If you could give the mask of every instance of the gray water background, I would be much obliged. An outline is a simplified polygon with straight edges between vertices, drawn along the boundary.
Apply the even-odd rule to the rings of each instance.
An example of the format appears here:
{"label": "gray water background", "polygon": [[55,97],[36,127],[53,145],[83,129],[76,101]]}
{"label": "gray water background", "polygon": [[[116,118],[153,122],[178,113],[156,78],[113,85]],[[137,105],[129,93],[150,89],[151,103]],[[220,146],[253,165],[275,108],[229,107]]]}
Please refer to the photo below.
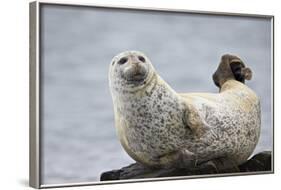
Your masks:
{"label": "gray water background", "polygon": [[138,50],[143,52],[149,57],[159,74],[178,92],[219,92],[212,80],[212,75],[218,65],[221,55],[228,53],[233,53],[240,56],[253,72],[253,79],[246,83],[260,96],[262,111],[262,128],[260,140],[255,152],[266,150],[272,150],[271,71],[271,19],[260,18],[225,16],[165,13],[146,11],[112,10],[96,8],[44,5],[42,9],[42,44],[41,61],[42,72],[42,167],[43,171],[41,177],[43,184],[87,182],[98,181],[101,173],[108,170],[116,169],[134,162],[123,150],[116,136],[112,103],[108,85],[108,70],[110,61],[117,53],[127,50]]}

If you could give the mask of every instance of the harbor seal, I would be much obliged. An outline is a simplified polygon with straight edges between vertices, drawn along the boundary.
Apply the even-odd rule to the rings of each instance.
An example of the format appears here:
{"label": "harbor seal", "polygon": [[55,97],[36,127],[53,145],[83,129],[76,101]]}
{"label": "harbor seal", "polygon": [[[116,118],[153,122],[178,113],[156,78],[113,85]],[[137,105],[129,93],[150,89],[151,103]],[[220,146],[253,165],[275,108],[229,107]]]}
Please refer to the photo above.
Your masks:
{"label": "harbor seal", "polygon": [[121,143],[126,152],[136,161],[146,166],[154,168],[180,167],[191,168],[196,166],[213,165],[217,168],[219,163],[222,163],[222,169],[239,165],[246,161],[253,151],[258,141],[260,133],[261,118],[260,113],[260,101],[256,94],[248,87],[244,84],[245,80],[251,79],[252,73],[250,69],[245,67],[245,65],[239,57],[231,55],[226,55],[222,56],[219,66],[213,76],[214,83],[220,88],[219,93],[176,93],[157,73],[147,56],[140,52],[136,51],[126,51],[115,56],[111,62],[109,70],[109,84],[113,102],[116,130]]}

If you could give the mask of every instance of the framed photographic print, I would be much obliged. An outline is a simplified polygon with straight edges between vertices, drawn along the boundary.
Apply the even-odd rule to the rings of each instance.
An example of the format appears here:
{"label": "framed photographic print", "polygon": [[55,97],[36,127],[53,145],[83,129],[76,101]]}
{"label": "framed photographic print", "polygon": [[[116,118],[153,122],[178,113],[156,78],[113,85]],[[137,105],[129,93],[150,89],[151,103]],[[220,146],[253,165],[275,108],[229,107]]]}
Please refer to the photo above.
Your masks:
{"label": "framed photographic print", "polygon": [[209,12],[138,7],[123,7],[96,5],[51,3],[44,1],[30,2],[30,186],[39,188],[162,180],[186,179],[190,178],[261,174],[273,173],[274,99],[273,95],[274,43],[274,17],[270,15],[261,15]]}

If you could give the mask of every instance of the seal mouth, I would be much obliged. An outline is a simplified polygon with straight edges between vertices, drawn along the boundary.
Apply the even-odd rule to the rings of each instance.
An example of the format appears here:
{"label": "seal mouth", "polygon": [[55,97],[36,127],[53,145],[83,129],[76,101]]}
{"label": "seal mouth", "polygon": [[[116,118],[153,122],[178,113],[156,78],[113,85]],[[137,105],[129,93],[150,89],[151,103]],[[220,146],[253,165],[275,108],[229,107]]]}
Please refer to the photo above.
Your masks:
{"label": "seal mouth", "polygon": [[124,79],[129,83],[133,83],[135,84],[142,83],[146,79],[148,74],[147,70],[143,67],[138,66],[136,67],[131,67],[133,68],[126,70],[128,71],[123,74]]}
{"label": "seal mouth", "polygon": [[147,73],[141,73],[139,72],[131,76],[126,78],[126,79],[128,83],[132,83],[134,84],[144,82],[147,77]]}
{"label": "seal mouth", "polygon": [[121,75],[128,85],[129,84],[139,85],[141,84],[145,81],[148,75],[149,71],[147,67],[148,66],[139,62],[137,62],[135,63],[129,64],[128,66],[123,69],[123,73]]}
{"label": "seal mouth", "polygon": [[137,73],[131,76],[126,80],[130,81],[137,81],[144,80],[146,77],[146,73],[137,72]]}

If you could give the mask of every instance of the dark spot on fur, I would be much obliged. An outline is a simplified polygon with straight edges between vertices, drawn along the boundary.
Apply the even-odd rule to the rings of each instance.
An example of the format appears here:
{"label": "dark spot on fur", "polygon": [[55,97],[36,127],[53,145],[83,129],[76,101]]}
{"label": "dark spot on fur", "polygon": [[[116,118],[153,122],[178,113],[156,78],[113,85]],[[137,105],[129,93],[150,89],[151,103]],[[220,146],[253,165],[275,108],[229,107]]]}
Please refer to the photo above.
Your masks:
{"label": "dark spot on fur", "polygon": [[249,138],[252,134],[251,131],[248,131],[247,135]]}

